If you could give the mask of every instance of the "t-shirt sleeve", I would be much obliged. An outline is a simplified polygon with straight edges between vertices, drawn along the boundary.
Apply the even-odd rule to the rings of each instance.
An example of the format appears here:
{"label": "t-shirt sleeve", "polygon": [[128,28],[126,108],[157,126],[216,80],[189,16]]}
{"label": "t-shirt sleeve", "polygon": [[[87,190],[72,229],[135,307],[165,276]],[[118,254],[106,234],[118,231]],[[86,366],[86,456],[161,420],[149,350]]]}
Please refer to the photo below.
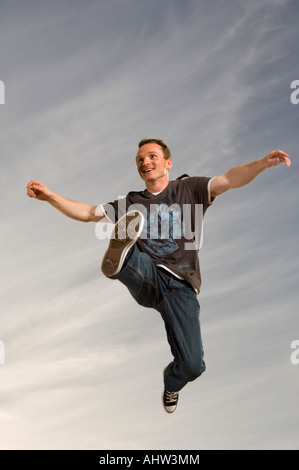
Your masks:
{"label": "t-shirt sleeve", "polygon": [[210,193],[210,181],[213,179],[210,177],[203,177],[199,176],[201,177],[192,177],[187,180],[190,187],[195,198],[196,203],[198,204],[202,204],[204,213],[207,209],[213,202],[215,198],[211,198]]}

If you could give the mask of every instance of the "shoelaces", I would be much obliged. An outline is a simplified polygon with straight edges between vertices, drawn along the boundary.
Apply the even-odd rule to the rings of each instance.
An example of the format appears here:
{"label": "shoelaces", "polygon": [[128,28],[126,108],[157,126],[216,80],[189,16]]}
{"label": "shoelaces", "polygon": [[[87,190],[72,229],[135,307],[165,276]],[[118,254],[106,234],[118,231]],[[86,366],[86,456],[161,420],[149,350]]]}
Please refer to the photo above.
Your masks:
{"label": "shoelaces", "polygon": [[179,395],[178,392],[171,392],[167,390],[165,396],[165,402],[168,404],[172,403],[177,401],[178,395]]}

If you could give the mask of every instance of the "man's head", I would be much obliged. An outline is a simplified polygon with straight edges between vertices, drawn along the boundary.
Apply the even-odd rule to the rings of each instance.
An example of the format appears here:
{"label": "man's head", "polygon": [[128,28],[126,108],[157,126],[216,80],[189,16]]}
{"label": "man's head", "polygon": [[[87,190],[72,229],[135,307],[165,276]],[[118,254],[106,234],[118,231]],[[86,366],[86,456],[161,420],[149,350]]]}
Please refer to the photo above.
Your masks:
{"label": "man's head", "polygon": [[162,140],[158,139],[142,139],[138,145],[139,149],[136,158],[137,169],[141,177],[146,183],[147,187],[158,184],[168,183],[168,172],[172,165],[171,154],[170,150]]}
{"label": "man's head", "polygon": [[170,150],[163,140],[157,139],[142,139],[139,143],[138,145],[139,149],[143,146],[150,143],[154,143],[160,146],[161,147],[164,154],[164,158],[167,160],[167,159],[171,158],[171,152]]}

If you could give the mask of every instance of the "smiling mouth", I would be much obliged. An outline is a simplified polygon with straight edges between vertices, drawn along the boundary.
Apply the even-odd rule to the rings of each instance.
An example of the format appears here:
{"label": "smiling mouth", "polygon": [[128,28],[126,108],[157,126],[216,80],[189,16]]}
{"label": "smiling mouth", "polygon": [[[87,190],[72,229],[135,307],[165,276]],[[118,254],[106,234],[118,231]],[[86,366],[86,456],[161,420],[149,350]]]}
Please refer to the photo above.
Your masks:
{"label": "smiling mouth", "polygon": [[148,173],[154,170],[154,168],[150,168],[152,169],[147,169],[142,171],[143,175],[144,174]]}

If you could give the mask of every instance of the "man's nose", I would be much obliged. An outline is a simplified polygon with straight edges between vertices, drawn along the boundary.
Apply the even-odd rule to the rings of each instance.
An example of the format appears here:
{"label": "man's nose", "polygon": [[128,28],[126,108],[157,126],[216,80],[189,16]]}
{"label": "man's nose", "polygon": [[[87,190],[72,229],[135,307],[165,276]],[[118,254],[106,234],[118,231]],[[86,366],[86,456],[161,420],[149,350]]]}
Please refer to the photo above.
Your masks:
{"label": "man's nose", "polygon": [[143,161],[143,165],[145,166],[149,165],[151,161],[149,157],[145,157]]}

